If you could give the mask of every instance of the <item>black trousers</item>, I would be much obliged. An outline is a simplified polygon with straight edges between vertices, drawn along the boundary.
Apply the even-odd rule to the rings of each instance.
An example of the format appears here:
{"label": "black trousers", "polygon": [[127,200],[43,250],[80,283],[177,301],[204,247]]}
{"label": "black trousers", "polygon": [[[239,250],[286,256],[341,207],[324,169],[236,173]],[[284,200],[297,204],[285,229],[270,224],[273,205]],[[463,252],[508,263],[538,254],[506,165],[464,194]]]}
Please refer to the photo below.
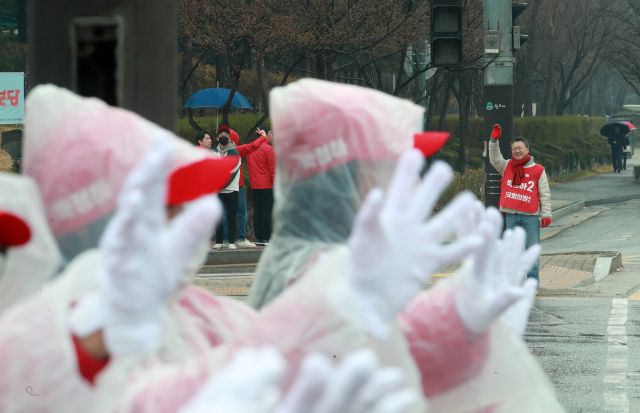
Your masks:
{"label": "black trousers", "polygon": [[621,170],[622,170],[622,157],[623,151],[618,149],[614,149],[613,146],[611,150],[612,152],[612,160],[614,171]]}
{"label": "black trousers", "polygon": [[252,189],[253,205],[254,209],[253,216],[254,232],[258,241],[267,241],[271,239],[272,223],[272,216],[274,200],[273,193],[273,189]]}
{"label": "black trousers", "polygon": [[[223,204],[227,215],[229,232],[229,243],[235,245],[237,233],[237,223],[238,219],[237,212],[239,191],[235,191],[230,193],[219,193],[218,197]],[[223,240],[223,221],[221,220],[217,227],[215,236],[216,240],[216,244],[222,244]]]}
{"label": "black trousers", "polygon": [[623,152],[623,169],[626,170],[627,158],[628,153],[627,152]]}

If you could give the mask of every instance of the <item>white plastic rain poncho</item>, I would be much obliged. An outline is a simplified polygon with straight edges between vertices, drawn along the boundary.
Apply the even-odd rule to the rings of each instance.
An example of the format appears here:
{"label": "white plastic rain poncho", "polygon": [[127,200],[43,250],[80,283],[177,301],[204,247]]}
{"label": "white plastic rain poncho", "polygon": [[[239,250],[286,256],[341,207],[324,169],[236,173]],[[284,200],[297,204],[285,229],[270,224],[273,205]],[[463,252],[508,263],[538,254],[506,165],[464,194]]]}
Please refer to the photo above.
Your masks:
{"label": "white plastic rain poncho", "polygon": [[[2,412],[71,412],[88,411],[96,388],[80,376],[69,326],[70,308],[77,302],[98,288],[96,276],[103,266],[100,254],[95,248],[108,217],[112,215],[116,200],[127,176],[143,159],[154,139],[164,139],[173,147],[175,155],[171,170],[214,155],[206,151],[202,151],[133,113],[109,106],[99,100],[82,98],[64,89],[48,85],[35,88],[27,99],[27,118],[24,145],[25,173],[35,178],[42,191],[46,213],[55,235],[66,248],[67,258],[80,253],[59,276],[47,284],[28,286],[39,291],[8,309],[0,315],[0,406]],[[253,319],[255,312],[246,306],[230,299],[216,297],[188,284],[205,258],[207,243],[204,239],[201,248],[195,251],[180,285],[167,304],[165,333],[162,338],[162,350],[156,354],[157,359],[170,363],[203,352],[230,339]],[[47,277],[38,277],[38,282],[44,282]]]}
{"label": "white plastic rain poncho", "polygon": [[[262,255],[248,303],[260,309],[288,287],[298,289],[308,274],[317,273],[318,258],[340,248],[350,238],[356,214],[367,192],[374,187],[387,188],[397,161],[401,154],[412,147],[412,129],[422,115],[422,110],[415,105],[374,91],[306,79],[271,92],[271,112],[278,168],[275,190],[274,231],[271,242]],[[444,283],[442,287],[418,296],[401,316],[401,326],[421,375],[424,394],[429,398],[437,397],[438,403],[434,411],[473,411],[488,408],[498,411],[561,411],[548,381],[521,341],[512,338],[500,324],[480,334],[472,333],[459,316],[456,301],[458,290],[453,283]],[[324,273],[325,285],[332,285],[336,272],[348,273],[347,265],[345,261]],[[499,381],[484,379],[491,368],[506,372]],[[465,220],[460,215],[448,217],[454,226],[464,226]],[[530,382],[532,387],[520,386],[507,371]],[[399,242],[421,243],[430,249],[428,239],[405,240],[400,238]],[[397,259],[398,264],[406,259],[400,243]],[[395,206],[398,216],[406,214],[401,204]],[[468,394],[465,390],[471,383],[480,385]],[[411,190],[412,175],[407,173],[407,190]],[[391,277],[388,289],[396,288]],[[458,403],[458,397],[465,397],[465,403]],[[500,314],[493,314],[491,322]],[[513,401],[520,410],[514,410]],[[524,407],[521,402],[529,399]]]}
{"label": "white plastic rain poncho", "polygon": [[0,173],[0,209],[18,214],[26,220],[31,230],[32,237],[28,243],[19,247],[10,248],[0,271],[0,314],[11,305],[40,289],[42,285],[56,274],[61,264],[61,256],[56,243],[45,220],[44,209],[38,188],[33,179],[23,176],[5,173]]}

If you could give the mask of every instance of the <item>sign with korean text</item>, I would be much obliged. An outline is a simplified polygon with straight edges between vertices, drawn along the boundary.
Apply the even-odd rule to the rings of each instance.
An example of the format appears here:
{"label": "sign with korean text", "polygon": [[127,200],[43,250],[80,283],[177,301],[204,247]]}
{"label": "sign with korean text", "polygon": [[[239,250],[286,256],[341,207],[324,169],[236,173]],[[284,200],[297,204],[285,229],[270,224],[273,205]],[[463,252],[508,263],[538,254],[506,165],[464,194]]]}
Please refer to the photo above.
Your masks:
{"label": "sign with korean text", "polygon": [[10,72],[0,72],[0,124],[24,124],[24,73]]}

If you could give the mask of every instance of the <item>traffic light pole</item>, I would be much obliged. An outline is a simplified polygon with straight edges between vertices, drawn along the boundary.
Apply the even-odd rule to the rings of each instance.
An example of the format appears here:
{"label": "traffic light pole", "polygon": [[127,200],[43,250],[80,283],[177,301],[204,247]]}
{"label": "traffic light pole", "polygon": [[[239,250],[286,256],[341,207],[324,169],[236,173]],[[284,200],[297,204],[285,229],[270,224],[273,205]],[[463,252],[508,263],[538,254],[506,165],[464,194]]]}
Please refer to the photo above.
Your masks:
{"label": "traffic light pole", "polygon": [[513,70],[515,61],[513,53],[512,4],[512,0],[484,0],[484,39],[485,51],[483,59],[484,75],[483,101],[484,105],[484,137],[487,147],[485,162],[485,206],[499,207],[501,175],[490,165],[488,150],[489,139],[494,125],[499,124],[503,130],[499,142],[502,155],[509,160],[511,156],[510,144],[513,137]]}

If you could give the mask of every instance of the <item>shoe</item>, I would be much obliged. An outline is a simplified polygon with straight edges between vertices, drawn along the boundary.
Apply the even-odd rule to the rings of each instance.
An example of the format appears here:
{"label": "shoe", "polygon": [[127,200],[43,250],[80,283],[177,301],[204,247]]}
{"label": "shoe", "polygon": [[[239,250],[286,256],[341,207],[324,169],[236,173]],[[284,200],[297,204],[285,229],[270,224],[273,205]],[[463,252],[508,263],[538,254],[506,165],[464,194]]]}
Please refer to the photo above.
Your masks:
{"label": "shoe", "polygon": [[262,241],[262,245],[266,246],[269,245],[270,241],[271,240],[265,240],[267,241]]}
{"label": "shoe", "polygon": [[236,246],[235,244],[231,244],[231,242],[228,246],[229,250],[236,250]]}
{"label": "shoe", "polygon": [[255,246],[264,246],[263,241],[261,240],[256,240],[255,244],[257,245]]}
{"label": "shoe", "polygon": [[229,246],[229,242],[227,241],[223,241],[222,246],[222,248],[228,248]]}
{"label": "shoe", "polygon": [[245,240],[237,242],[237,246],[243,248],[255,248],[256,246],[257,245],[253,243],[248,240],[245,239]]}
{"label": "shoe", "polygon": [[218,251],[222,249],[222,244],[216,244],[212,247],[208,248],[208,251],[211,251],[218,250]]}
{"label": "shoe", "polygon": [[619,173],[621,173],[621,170],[616,171]]}

